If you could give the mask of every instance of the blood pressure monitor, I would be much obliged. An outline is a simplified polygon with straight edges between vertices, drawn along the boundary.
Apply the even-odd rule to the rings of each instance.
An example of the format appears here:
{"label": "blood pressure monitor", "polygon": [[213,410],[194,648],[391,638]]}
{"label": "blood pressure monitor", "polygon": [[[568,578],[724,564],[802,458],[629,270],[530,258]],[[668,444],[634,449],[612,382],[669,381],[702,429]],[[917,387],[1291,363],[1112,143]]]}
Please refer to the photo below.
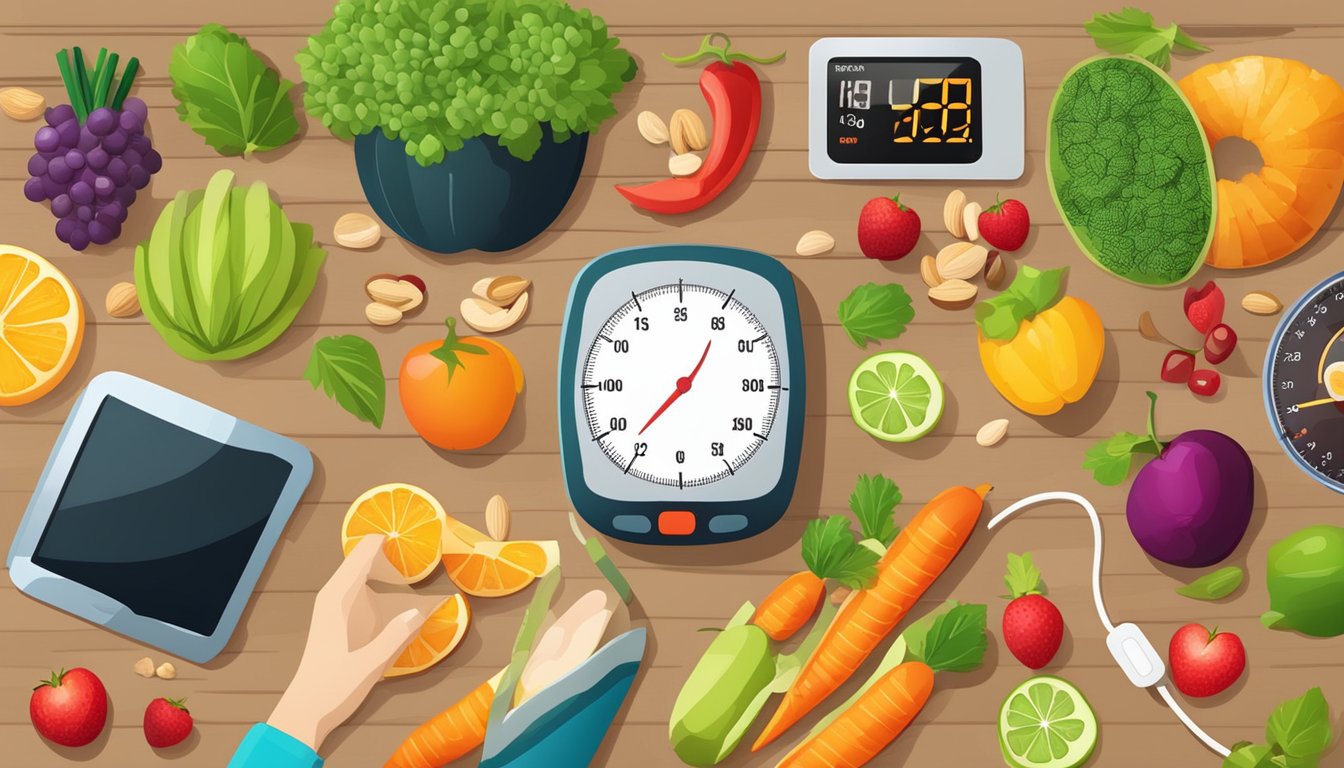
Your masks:
{"label": "blood pressure monitor", "polygon": [[1021,50],[1014,42],[993,38],[824,38],[813,44],[809,57],[809,166],[814,176],[824,179],[903,179],[1010,180],[1020,178],[1024,167],[1024,76]]}
{"label": "blood pressure monitor", "polygon": [[563,326],[558,379],[561,454],[568,494],[580,516],[606,535],[641,543],[684,544],[725,542],[752,536],[770,527],[782,516],[792,496],[801,451],[805,390],[800,314],[792,276],[776,259],[750,250],[701,245],[670,245],[632,248],[607,254],[586,265],[573,284]]}

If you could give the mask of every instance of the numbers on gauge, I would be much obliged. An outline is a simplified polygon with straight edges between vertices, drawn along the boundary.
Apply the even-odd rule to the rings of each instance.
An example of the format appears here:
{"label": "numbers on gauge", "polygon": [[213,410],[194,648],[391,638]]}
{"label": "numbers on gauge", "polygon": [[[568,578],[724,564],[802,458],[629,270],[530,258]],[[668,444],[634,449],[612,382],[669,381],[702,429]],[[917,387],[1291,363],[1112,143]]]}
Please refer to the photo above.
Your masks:
{"label": "numbers on gauge", "polygon": [[635,330],[638,331],[645,332],[649,330],[649,321],[647,317],[636,317],[632,318],[635,326]]}
{"label": "numbers on gauge", "polygon": [[732,420],[732,430],[736,432],[750,432],[753,428],[753,420],[749,417],[734,417]]}
{"label": "numbers on gauge", "polygon": [[1282,333],[1276,337],[1269,356],[1270,366],[1266,373],[1266,391],[1270,398],[1271,419],[1285,447],[1309,473],[1343,490],[1344,469],[1335,462],[1336,449],[1344,449],[1344,403],[1337,402],[1324,381],[1328,366],[1344,360],[1344,312],[1339,309],[1344,300],[1344,283],[1335,282],[1321,288],[1297,306],[1296,314],[1285,319]]}
{"label": "numbers on gauge", "polygon": [[755,378],[744,378],[742,381],[742,392],[762,392],[766,391],[766,386],[763,379]]}

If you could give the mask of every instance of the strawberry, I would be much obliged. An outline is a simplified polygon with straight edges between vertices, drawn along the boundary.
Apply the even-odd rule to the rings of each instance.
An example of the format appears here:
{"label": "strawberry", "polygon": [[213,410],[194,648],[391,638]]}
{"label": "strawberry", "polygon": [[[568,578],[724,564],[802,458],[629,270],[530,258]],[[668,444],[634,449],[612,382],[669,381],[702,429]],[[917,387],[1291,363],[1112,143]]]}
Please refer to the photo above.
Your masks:
{"label": "strawberry", "polygon": [[51,678],[40,683],[34,690],[30,699],[30,719],[36,730],[45,738],[59,745],[70,747],[84,746],[97,738],[105,727],[108,706],[106,690],[99,678],[87,668],[77,668],[52,674]]}
{"label": "strawberry", "polygon": [[979,215],[978,224],[980,236],[994,248],[1005,251],[1015,251],[1022,247],[1028,237],[1030,225],[1030,218],[1026,205],[1015,199],[998,201]]}
{"label": "strawberry", "polygon": [[1222,322],[1225,306],[1224,294],[1214,281],[1209,281],[1201,289],[1187,288],[1184,298],[1184,311],[1191,326],[1201,334],[1207,334]]}
{"label": "strawberry", "polygon": [[184,741],[190,734],[194,724],[193,718],[185,706],[185,699],[174,700],[160,697],[150,702],[144,714],[143,729],[146,740],[151,747],[158,748],[170,747]]}
{"label": "strawberry", "polygon": [[901,204],[898,196],[891,198],[880,197],[872,199],[866,203],[861,212],[858,224],[858,240],[861,251],[869,258],[881,260],[894,260],[902,258],[913,250],[920,234],[921,224],[918,214],[913,210]]}
{"label": "strawberry", "polygon": [[1220,633],[1216,630],[1210,631],[1195,622],[1179,628],[1170,640],[1169,661],[1171,680],[1185,696],[1199,698],[1213,696],[1232,686],[1243,673],[1246,665],[1245,649],[1239,637],[1232,633]]}
{"label": "strawberry", "polygon": [[1005,582],[1009,588],[1011,601],[1005,609],[1002,624],[1003,639],[1010,652],[1024,665],[1034,670],[1046,666],[1057,654],[1063,638],[1064,623],[1060,611],[1043,593],[1045,588],[1041,575],[1032,562],[1030,554],[1017,555],[1009,554]]}

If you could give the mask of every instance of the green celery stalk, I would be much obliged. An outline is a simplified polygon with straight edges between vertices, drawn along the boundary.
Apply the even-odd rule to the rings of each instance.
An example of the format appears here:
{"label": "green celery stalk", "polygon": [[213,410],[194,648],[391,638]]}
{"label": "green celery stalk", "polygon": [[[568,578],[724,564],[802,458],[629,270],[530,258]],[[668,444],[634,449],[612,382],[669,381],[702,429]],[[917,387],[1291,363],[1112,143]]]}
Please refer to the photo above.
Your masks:
{"label": "green celery stalk", "polygon": [[61,49],[56,55],[59,70],[72,106],[78,117],[80,108],[80,101],[73,70],[70,61],[68,49]]}
{"label": "green celery stalk", "polygon": [[95,108],[107,105],[109,90],[114,79],[119,59],[118,53],[111,53],[95,81],[95,91],[94,96]]}
{"label": "green celery stalk", "polygon": [[96,98],[97,86],[102,77],[106,62],[107,48],[101,48],[97,58],[96,63],[90,78],[91,89],[89,93],[91,98],[90,111],[102,105]]}
{"label": "green celery stalk", "polygon": [[513,700],[515,691],[558,587],[560,579],[560,567],[550,568],[537,585],[533,597],[525,611],[520,629],[516,637],[509,665],[506,669],[494,696],[488,716],[488,723],[501,723]]}
{"label": "green celery stalk", "polygon": [[117,90],[110,106],[115,110],[121,110],[123,101],[128,94],[138,70],[139,65],[138,58],[132,56],[128,61]]}
{"label": "green celery stalk", "polygon": [[74,68],[76,81],[79,91],[79,99],[82,110],[80,120],[81,124],[91,111],[90,106],[92,95],[87,69],[87,64],[82,51],[77,45],[73,50]]}
{"label": "green celery stalk", "polygon": [[584,546],[586,552],[602,574],[617,593],[623,603],[629,604],[633,597],[632,589],[628,582],[608,555],[599,540],[595,537],[585,537],[580,530],[577,518],[574,513],[570,512],[569,517],[573,533]]}

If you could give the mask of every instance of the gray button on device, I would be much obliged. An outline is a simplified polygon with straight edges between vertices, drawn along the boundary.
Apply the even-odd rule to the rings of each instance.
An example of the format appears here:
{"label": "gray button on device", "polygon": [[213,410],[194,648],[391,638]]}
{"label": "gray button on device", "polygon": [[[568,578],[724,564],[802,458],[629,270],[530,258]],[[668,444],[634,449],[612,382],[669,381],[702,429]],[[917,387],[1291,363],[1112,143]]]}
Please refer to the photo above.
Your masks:
{"label": "gray button on device", "polygon": [[748,523],[747,517],[743,515],[733,514],[727,515],[719,515],[712,518],[709,522],[708,527],[711,532],[720,534],[735,532],[744,529]]}
{"label": "gray button on device", "polygon": [[649,518],[641,515],[618,515],[612,518],[612,524],[616,529],[632,533],[641,534],[648,533],[652,528],[652,523]]}

